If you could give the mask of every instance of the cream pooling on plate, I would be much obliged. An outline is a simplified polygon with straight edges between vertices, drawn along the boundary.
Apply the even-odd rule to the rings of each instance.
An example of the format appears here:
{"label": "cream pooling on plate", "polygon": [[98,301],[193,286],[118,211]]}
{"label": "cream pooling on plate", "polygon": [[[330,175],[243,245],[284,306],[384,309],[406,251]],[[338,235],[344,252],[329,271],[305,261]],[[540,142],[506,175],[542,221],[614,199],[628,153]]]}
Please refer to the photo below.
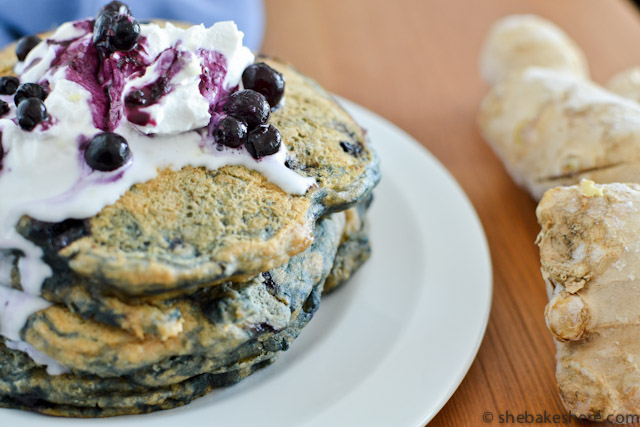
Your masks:
{"label": "cream pooling on plate", "polygon": [[[90,20],[63,24],[52,37],[36,46],[16,68],[23,83],[35,82],[49,88],[50,92],[44,103],[51,119],[26,132],[16,122],[16,109],[10,96],[1,97],[11,106],[11,111],[0,120],[3,154],[0,159],[0,269],[6,270],[16,258],[9,250],[22,252],[18,265],[23,291],[12,290],[8,271],[0,271],[0,335],[19,342],[19,333],[28,315],[50,304],[39,297],[42,282],[53,272],[42,260],[42,250],[16,233],[15,226],[23,214],[42,221],[57,222],[70,218],[85,218],[95,215],[104,207],[113,203],[134,184],[154,179],[159,169],[168,168],[178,170],[187,165],[216,169],[226,165],[242,165],[260,172],[268,179],[290,193],[303,194],[316,181],[298,175],[285,166],[287,151],[283,144],[275,154],[256,160],[243,148],[233,149],[213,143],[210,129],[222,116],[222,101],[239,85],[243,69],[255,59],[242,42],[242,34],[231,21],[219,23],[207,29],[203,25],[184,30],[168,24],[164,29],[154,24],[141,25],[141,38],[133,52],[115,52],[102,62],[85,60],[97,55],[92,40],[93,25]],[[126,139],[132,154],[130,161],[112,172],[102,172],[91,169],[82,156],[88,139],[103,131],[116,132]],[[151,87],[161,93],[151,103],[131,107],[127,97]],[[17,343],[14,348],[24,349],[24,345]]]}

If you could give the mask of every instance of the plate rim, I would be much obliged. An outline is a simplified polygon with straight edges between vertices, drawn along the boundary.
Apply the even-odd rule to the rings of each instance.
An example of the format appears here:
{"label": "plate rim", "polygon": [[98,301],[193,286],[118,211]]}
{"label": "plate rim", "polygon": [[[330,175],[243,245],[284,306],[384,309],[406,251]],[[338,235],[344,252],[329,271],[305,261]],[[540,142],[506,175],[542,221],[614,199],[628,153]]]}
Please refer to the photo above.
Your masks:
{"label": "plate rim", "polygon": [[[481,280],[484,290],[484,299],[481,303],[482,307],[478,327],[476,328],[475,339],[468,347],[466,360],[452,374],[447,389],[441,394],[441,398],[422,410],[420,415],[415,416],[416,422],[410,425],[423,426],[427,424],[435,417],[451,398],[463,381],[476,358],[486,333],[492,306],[493,296],[493,268],[489,244],[481,221],[472,203],[464,190],[457,180],[448,170],[426,147],[421,144],[407,132],[387,119],[368,109],[354,102],[339,96],[335,96],[339,103],[352,115],[368,117],[402,137],[408,149],[435,168],[439,174],[455,188],[455,196],[464,204],[472,223],[478,234],[478,239],[475,243],[479,251],[478,255],[484,268],[484,276]],[[355,120],[361,124],[361,120]],[[415,317],[412,322],[416,321]]]}

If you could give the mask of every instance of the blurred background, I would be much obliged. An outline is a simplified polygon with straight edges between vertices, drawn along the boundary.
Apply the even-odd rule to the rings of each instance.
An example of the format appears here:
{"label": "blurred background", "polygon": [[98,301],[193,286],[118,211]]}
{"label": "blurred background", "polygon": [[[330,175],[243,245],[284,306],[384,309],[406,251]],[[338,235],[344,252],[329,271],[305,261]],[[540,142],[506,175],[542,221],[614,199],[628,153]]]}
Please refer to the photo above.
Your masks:
{"label": "blurred background", "polygon": [[[218,21],[233,20],[245,34],[245,44],[255,51],[259,51],[263,40],[265,24],[264,17],[264,6],[261,0],[131,0],[124,2],[129,5],[135,17],[142,21],[154,18],[190,22],[203,23],[208,26]],[[54,29],[64,22],[94,16],[101,7],[109,1],[105,0],[30,0],[18,2],[9,0],[0,0],[0,46],[23,36]]]}

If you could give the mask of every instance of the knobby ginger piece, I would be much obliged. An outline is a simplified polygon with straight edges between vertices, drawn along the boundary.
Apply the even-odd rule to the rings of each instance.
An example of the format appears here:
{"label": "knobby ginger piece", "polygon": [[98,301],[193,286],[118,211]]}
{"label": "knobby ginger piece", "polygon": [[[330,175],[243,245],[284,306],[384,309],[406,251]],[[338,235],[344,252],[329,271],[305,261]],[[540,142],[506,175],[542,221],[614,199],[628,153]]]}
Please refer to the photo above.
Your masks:
{"label": "knobby ginger piece", "polygon": [[552,23],[535,15],[512,15],[498,21],[491,29],[483,45],[480,61],[480,67],[482,75],[487,82],[494,85],[502,81],[511,73],[522,70],[531,66],[536,66],[563,71],[582,77],[587,78],[589,73],[585,56],[579,48],[562,30]]}
{"label": "knobby ginger piece", "polygon": [[[563,34],[556,43],[535,41],[541,38],[531,29],[532,23],[510,17],[498,23],[490,34],[482,55],[482,63],[499,63],[502,77],[482,102],[478,122],[482,135],[501,159],[513,179],[538,200],[547,189],[561,185],[572,185],[585,178],[601,183],[614,182],[640,182],[640,104],[618,95],[591,82],[586,77],[586,71],[580,67],[566,65],[573,63],[566,58],[579,58],[582,54],[573,43],[566,42],[567,37]],[[514,44],[509,33],[519,33],[522,38],[531,37],[536,49],[523,49],[524,43]],[[553,25],[536,17],[537,26]],[[557,58],[552,61],[539,58]],[[506,26],[511,29],[499,31]]]}
{"label": "knobby ginger piece", "polygon": [[545,311],[546,324],[554,337],[557,353],[556,375],[560,396],[566,408],[575,414],[606,417],[610,415],[640,413],[640,184],[598,184],[584,182],[579,185],[551,189],[544,194],[536,211],[541,230],[538,239],[543,277],[548,286],[550,299]]}

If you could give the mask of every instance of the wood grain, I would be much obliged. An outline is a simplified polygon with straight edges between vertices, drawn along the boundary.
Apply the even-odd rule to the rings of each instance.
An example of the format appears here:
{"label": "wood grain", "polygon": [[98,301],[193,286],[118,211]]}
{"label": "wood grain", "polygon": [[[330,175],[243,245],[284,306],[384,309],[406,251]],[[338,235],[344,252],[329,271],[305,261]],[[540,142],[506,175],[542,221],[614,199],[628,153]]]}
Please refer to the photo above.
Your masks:
{"label": "wood grain", "polygon": [[539,230],[535,217],[535,203],[510,180],[500,163],[478,134],[475,118],[480,101],[488,88],[480,78],[477,65],[479,49],[489,26],[498,18],[511,13],[536,13],[558,23],[586,52],[594,79],[602,83],[618,70],[640,63],[640,18],[631,4],[623,0],[487,0],[481,1],[447,0],[267,0],[267,30],[263,52],[284,58],[334,92],[350,99],[384,116],[411,134],[435,155],[451,171],[470,197],[485,227],[492,255],[494,271],[494,300],[488,329],[477,358],[464,381],[449,402],[429,425],[434,426],[483,426],[482,414],[486,411],[497,413],[566,413],[556,393],[554,347],[544,323],[543,311],[547,298],[540,274],[538,252],[533,242]]}

